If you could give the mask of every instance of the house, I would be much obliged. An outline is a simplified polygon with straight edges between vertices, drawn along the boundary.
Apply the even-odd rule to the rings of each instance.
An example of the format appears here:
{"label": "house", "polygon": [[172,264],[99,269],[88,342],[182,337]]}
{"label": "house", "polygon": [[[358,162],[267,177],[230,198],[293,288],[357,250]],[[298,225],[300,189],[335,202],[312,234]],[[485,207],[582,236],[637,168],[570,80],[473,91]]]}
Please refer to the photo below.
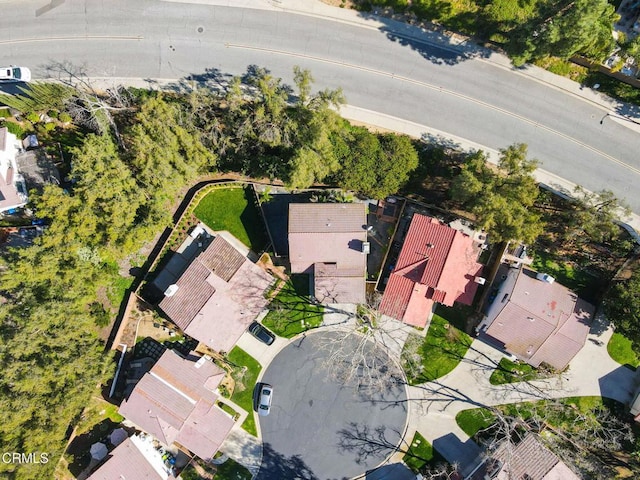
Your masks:
{"label": "house", "polygon": [[563,370],[584,345],[595,310],[594,306],[583,300],[564,286],[560,285],[547,275],[541,274],[527,268],[510,268],[501,277],[501,284],[494,299],[488,308],[486,317],[479,326],[479,330],[489,337],[489,341],[496,340],[503,349],[535,367],[545,363],[557,370]]}
{"label": "house", "polygon": [[488,466],[485,471],[490,470],[489,475],[485,474],[474,478],[505,480],[525,479],[530,480],[581,480],[576,474],[552,452],[545,447],[533,434],[528,434],[524,439],[515,445],[510,442],[505,441],[490,455],[490,460],[486,462]]}
{"label": "house", "polygon": [[367,232],[366,205],[362,203],[289,204],[288,238],[289,242],[289,257],[292,273],[307,274],[311,275],[315,298],[322,303],[365,303],[366,262],[369,245],[367,241]]}
{"label": "house", "polygon": [[158,306],[183,332],[219,352],[229,352],[251,323],[268,304],[265,292],[273,282],[273,278],[248,258],[249,250],[241,252],[242,244],[228,234],[219,233],[214,236],[202,226],[198,226],[153,283],[165,294]]}
{"label": "house", "polygon": [[21,150],[21,146],[15,135],[9,132],[6,127],[0,127],[0,213],[8,211],[25,206],[28,201],[27,189],[25,181],[23,177],[19,172],[18,166],[16,162],[16,155]]}
{"label": "house", "polygon": [[205,357],[183,358],[172,350],[166,350],[152,368],[138,382],[119,408],[119,413],[140,429],[154,436],[158,441],[167,446],[175,444],[184,448],[206,461],[212,459],[234,424],[234,420],[215,404],[219,397],[216,389],[225,376],[225,372]]}
{"label": "house", "polygon": [[114,480],[118,479],[147,480],[174,480],[175,478],[171,468],[167,466],[163,460],[159,451],[153,448],[149,441],[139,436],[132,436],[116,447],[109,455],[106,461],[86,480]]}
{"label": "house", "polygon": [[479,283],[484,281],[480,276],[483,266],[477,262],[479,248],[471,237],[442,223],[436,219],[416,213],[412,219],[394,269],[390,276],[384,292],[380,307],[382,313],[410,325],[423,328],[428,324],[437,302],[450,307],[456,302],[471,306]]}

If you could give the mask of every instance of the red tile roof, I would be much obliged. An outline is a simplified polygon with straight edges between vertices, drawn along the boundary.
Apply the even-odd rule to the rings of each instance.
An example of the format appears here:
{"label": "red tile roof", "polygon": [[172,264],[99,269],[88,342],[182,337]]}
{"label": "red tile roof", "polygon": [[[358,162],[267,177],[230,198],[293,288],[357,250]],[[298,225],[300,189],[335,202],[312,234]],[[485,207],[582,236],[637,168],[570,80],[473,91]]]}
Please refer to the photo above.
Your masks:
{"label": "red tile roof", "polygon": [[472,238],[439,222],[437,219],[418,214],[414,214],[401,251],[393,271],[386,286],[380,308],[383,313],[406,323],[421,327],[425,326],[434,303],[441,303],[450,306],[455,302],[471,305],[478,286],[473,279],[481,273],[482,265],[477,262],[478,250],[473,244]]}
{"label": "red tile roof", "polygon": [[292,273],[316,274],[317,278],[314,282],[314,294],[319,301],[326,303],[365,303],[366,255],[362,253],[362,244],[367,241],[366,222],[366,205],[362,203],[342,204],[329,203],[325,204],[289,204],[289,257]]}
{"label": "red tile roof", "polygon": [[120,406],[120,413],[143,430],[151,434],[164,444],[169,445],[176,442],[188,449],[205,460],[211,459],[234,424],[231,418],[215,406],[218,396],[214,391],[224,376],[224,371],[208,360],[202,359],[196,362],[182,358],[171,350],[167,350],[150,371],[138,382],[130,395]]}
{"label": "red tile roof", "polygon": [[578,298],[576,294],[556,282],[551,284],[537,280],[535,271],[524,268],[519,270],[511,291],[500,291],[495,301],[500,301],[506,295],[506,304],[497,314],[487,329],[485,333],[501,342],[506,350],[536,367],[544,362],[559,370],[563,369],[584,345],[595,309],[592,305]]}

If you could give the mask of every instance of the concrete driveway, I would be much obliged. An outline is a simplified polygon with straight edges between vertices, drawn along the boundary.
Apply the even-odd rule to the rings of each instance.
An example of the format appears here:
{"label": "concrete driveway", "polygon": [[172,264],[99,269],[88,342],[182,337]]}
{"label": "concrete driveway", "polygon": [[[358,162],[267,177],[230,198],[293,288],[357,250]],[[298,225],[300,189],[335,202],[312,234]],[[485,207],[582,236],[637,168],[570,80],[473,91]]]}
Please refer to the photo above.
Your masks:
{"label": "concrete driveway", "polygon": [[383,394],[359,390],[351,385],[344,385],[330,374],[333,368],[324,362],[329,352],[323,347],[338,335],[327,331],[310,333],[295,340],[278,354],[269,365],[261,382],[272,384],[274,391],[271,413],[266,417],[259,417],[263,443],[263,459],[258,480],[297,478],[327,480],[350,478],[373,469],[388,457],[403,435],[407,418],[406,390],[402,387],[396,387]]}

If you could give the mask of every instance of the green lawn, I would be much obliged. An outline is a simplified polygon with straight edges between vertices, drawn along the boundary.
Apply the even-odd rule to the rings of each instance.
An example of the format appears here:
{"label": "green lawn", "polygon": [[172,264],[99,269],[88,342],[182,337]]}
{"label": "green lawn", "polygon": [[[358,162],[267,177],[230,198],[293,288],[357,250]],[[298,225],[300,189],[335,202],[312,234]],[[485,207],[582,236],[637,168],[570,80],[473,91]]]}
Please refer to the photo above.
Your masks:
{"label": "green lawn", "polygon": [[206,464],[202,461],[195,460],[198,462],[200,468],[209,476],[203,477],[198,474],[195,467],[190,463],[181,473],[180,476],[183,480],[201,480],[205,478],[209,478],[213,475],[214,480],[251,480],[251,473],[245,468],[230,458],[220,465]]}
{"label": "green lawn", "polygon": [[232,395],[231,400],[250,413],[244,422],[242,426],[246,431],[257,437],[257,431],[254,418],[253,411],[254,404],[253,399],[253,394],[259,373],[262,367],[256,360],[243,350],[236,346],[231,351],[227,356],[228,361],[233,365],[233,371],[232,375],[235,381],[235,387]]}
{"label": "green lawn", "polygon": [[[594,396],[585,397],[569,397],[558,400],[545,400],[502,405],[495,407],[505,415],[518,416],[525,420],[530,419],[536,411],[550,425],[564,429],[579,428],[585,418],[595,420],[598,411],[604,409],[615,411],[623,406],[616,401]],[[474,408],[459,412],[456,416],[456,421],[460,428],[470,437],[474,437],[477,432],[490,426],[495,421],[495,415],[486,408]]]}
{"label": "green lawn", "polygon": [[415,335],[410,335],[402,352],[401,362],[407,376],[410,385],[422,383],[436,379],[445,375],[454,369],[465,355],[472,340],[468,335],[453,326],[438,314],[434,314],[426,338]]}
{"label": "green lawn", "polygon": [[323,320],[324,306],[311,304],[309,296],[309,276],[305,274],[291,275],[289,281],[283,287],[271,303],[269,312],[263,320],[264,325],[278,335],[286,338],[290,338],[304,331],[320,326]]}
{"label": "green lawn", "polygon": [[620,364],[629,366],[635,369],[640,365],[640,361],[636,353],[633,349],[631,341],[621,334],[616,332],[612,336],[607,346],[607,350],[611,358]]}
{"label": "green lawn", "polygon": [[418,432],[416,432],[412,440],[409,448],[403,459],[405,464],[414,472],[418,473],[428,464],[434,459],[434,453],[432,445]]}
{"label": "green lawn", "polygon": [[194,215],[213,230],[226,230],[255,252],[261,252],[267,243],[265,228],[259,210],[255,204],[250,187],[231,187],[227,188],[215,188],[202,199],[194,210]]}
{"label": "green lawn", "polygon": [[218,466],[217,471],[214,477],[215,480],[251,480],[252,476],[248,469],[247,469],[230,458],[222,464]]}
{"label": "green lawn", "polygon": [[495,369],[490,378],[490,383],[493,385],[498,385],[523,381],[534,380],[538,378],[542,378],[546,375],[540,373],[533,367],[523,362],[514,362],[506,358],[502,358],[497,368]]}
{"label": "green lawn", "polygon": [[472,437],[479,431],[490,426],[495,421],[495,416],[488,410],[481,408],[477,408],[475,409],[463,410],[456,415],[456,421],[459,427],[470,437]]}

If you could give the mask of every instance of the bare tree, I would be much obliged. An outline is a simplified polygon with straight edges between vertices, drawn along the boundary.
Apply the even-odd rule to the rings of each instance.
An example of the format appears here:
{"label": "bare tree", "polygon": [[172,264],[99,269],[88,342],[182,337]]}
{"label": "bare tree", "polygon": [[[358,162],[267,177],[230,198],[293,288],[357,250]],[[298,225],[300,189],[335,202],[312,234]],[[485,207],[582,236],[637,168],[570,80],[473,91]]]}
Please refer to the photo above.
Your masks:
{"label": "bare tree", "polygon": [[407,328],[401,323],[382,315],[379,310],[380,295],[370,297],[368,304],[357,305],[355,313],[348,314],[342,324],[336,325],[334,329],[338,334],[326,338],[321,347],[327,352],[324,363],[327,368],[338,381],[346,385],[351,385],[371,393],[388,391],[391,386],[405,383],[401,367],[391,358],[399,356],[408,333]]}
{"label": "bare tree", "polygon": [[101,89],[97,88],[95,83],[88,75],[83,65],[79,66],[67,61],[62,62],[53,62],[46,66],[48,76],[73,89],[74,93],[65,101],[65,107],[76,123],[84,126],[98,133],[103,133],[110,129],[113,133],[119,145],[125,147],[113,116],[114,112],[131,111],[133,103],[133,97],[127,89],[121,85],[115,85]]}

